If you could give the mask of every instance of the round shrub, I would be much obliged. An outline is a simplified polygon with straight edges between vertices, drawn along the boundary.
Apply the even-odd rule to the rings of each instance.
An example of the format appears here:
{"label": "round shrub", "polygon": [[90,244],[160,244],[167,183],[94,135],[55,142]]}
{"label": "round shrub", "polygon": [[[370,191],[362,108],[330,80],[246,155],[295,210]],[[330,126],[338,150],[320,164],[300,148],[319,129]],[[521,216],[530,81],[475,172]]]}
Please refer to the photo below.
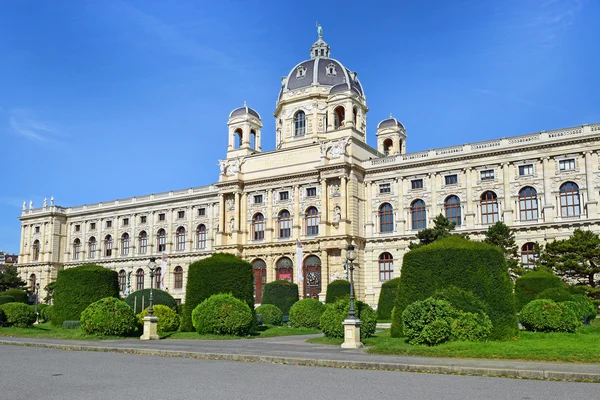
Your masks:
{"label": "round shrub", "polygon": [[581,324],[575,312],[569,307],[563,307],[559,304],[547,299],[538,299],[527,304],[521,311],[519,315],[519,319],[524,328],[529,331],[550,332],[574,332]]}
{"label": "round shrub", "polygon": [[[153,308],[154,314],[158,319],[157,328],[158,332],[175,332],[179,329],[180,323],[180,318],[175,311],[171,308],[167,306],[159,304],[157,305],[153,304]],[[138,314],[138,320],[140,325],[143,324],[143,318],[148,315],[148,307],[145,310]]]}
{"label": "round shrub", "polygon": [[326,306],[318,300],[313,298],[306,298],[295,303],[291,308],[289,314],[290,323],[291,323],[293,327],[313,328],[318,329],[320,324],[320,319],[325,310]]}
{"label": "round shrub", "polygon": [[0,305],[4,304],[9,303],[15,302],[15,298],[13,296],[7,295],[2,294],[1,296],[0,294]]}
{"label": "round shrub", "polygon": [[40,314],[41,318],[45,321],[48,322],[52,320],[53,310],[54,312],[54,307],[53,305],[49,305],[40,310]]}
{"label": "round shrub", "polygon": [[565,289],[561,287],[557,287],[551,288],[546,289],[538,294],[536,298],[539,299],[548,299],[552,300],[556,302],[560,302],[573,301],[573,297],[571,293],[570,293]]}
{"label": "round shrub", "polygon": [[515,303],[517,312],[521,310],[524,306],[533,300],[535,300],[540,293],[549,288],[563,288],[563,283],[561,279],[550,271],[541,269],[527,272],[517,279],[515,283]]}
{"label": "round shrub", "polygon": [[3,310],[2,311],[2,307],[0,307],[0,327],[4,326],[6,323],[6,316]]}
{"label": "round shrub", "polygon": [[62,270],[58,272],[57,279],[55,283],[54,296],[54,311],[52,317],[52,323],[60,327],[65,320],[80,320],[81,313],[92,303],[104,298],[111,297],[119,298],[118,272],[93,264],[87,264],[81,266]]}
{"label": "round shrub", "polygon": [[482,341],[488,338],[492,328],[492,322],[486,314],[482,312],[477,313],[467,312],[460,312],[458,316],[451,321],[450,329],[453,338],[460,341]]}
{"label": "round shrub", "polygon": [[282,311],[283,315],[289,315],[289,311],[293,304],[299,300],[298,289],[298,285],[284,280],[277,280],[264,285],[263,290],[262,304],[272,304],[278,307]]}
{"label": "round shrub", "polygon": [[[450,325],[452,322],[452,317],[453,309],[448,301],[435,299],[430,297],[422,301],[417,301],[409,305],[402,313],[403,330],[410,344],[419,344],[434,345],[444,342],[450,338]],[[432,328],[428,328],[431,324]]]}
{"label": "round shrub", "polygon": [[28,327],[33,325],[36,320],[36,316],[34,311],[26,304],[18,302],[3,304],[1,307],[4,312],[7,326],[22,327]]}
{"label": "round shrub", "polygon": [[350,293],[350,283],[346,280],[334,280],[327,285],[326,296],[326,301],[325,299],[326,304],[331,304],[335,302],[340,299],[344,298],[349,297]]}
{"label": "round shrub", "polygon": [[486,303],[484,302],[477,296],[471,292],[459,288],[455,286],[450,286],[438,291],[432,296],[434,299],[445,300],[449,302],[453,308],[464,312],[477,314],[483,312],[485,313],[488,307]]}
{"label": "round shrub", "polygon": [[579,312],[578,316],[583,319],[584,324],[589,324],[592,319],[596,318],[597,312],[597,308],[593,301],[585,294],[573,294],[573,301],[579,305]]}
{"label": "round shrub", "polygon": [[[344,338],[343,321],[348,317],[348,311],[350,306],[349,299],[341,299],[334,303],[326,305],[325,310],[321,316],[320,321],[320,327],[326,337],[337,338]],[[368,305],[360,301],[355,301],[355,307],[356,315],[361,321],[360,332],[362,338],[370,337],[374,334],[376,327],[377,320],[375,311]]]}
{"label": "round shrub", "polygon": [[90,304],[81,314],[80,321],[82,330],[89,334],[107,335],[114,336],[128,336],[134,333],[138,330],[138,321],[133,311],[126,302],[113,297],[107,297],[99,300]]}
{"label": "round shrub", "polygon": [[201,303],[212,295],[222,293],[230,293],[247,304],[254,315],[254,303],[253,272],[251,264],[231,254],[218,253],[189,265],[187,279],[185,304],[181,327],[181,331],[193,331],[192,311]]}
{"label": "round shrub", "polygon": [[275,306],[271,304],[263,304],[256,309],[256,314],[261,315],[262,323],[268,325],[273,325],[277,326],[282,325],[282,320],[283,314],[281,310]]}
{"label": "round shrub", "polygon": [[[125,300],[129,306],[133,309],[136,315],[140,313],[145,309],[149,307],[150,288],[146,289],[138,290],[129,295]],[[159,305],[163,305],[177,311],[177,302],[168,292],[158,289],[152,289],[153,299],[153,306]]]}
{"label": "round shrub", "polygon": [[38,313],[40,321],[46,322],[49,321],[45,319],[45,315],[44,310],[48,307],[50,307],[46,304],[41,303],[43,304],[38,304]]}
{"label": "round shrub", "polygon": [[253,313],[247,303],[235,297],[231,294],[217,294],[211,296],[196,307],[192,313],[193,326],[199,334],[214,334],[244,336],[248,334],[253,326]]}
{"label": "round shrub", "polygon": [[387,320],[391,319],[393,309],[400,278],[398,277],[383,283],[382,285],[378,302],[377,312],[377,316],[378,320]]}
{"label": "round shrub", "polygon": [[26,304],[28,304],[28,296],[26,291],[25,290],[17,289],[10,289],[2,293],[2,295],[11,296],[13,297],[15,302],[20,302]]}

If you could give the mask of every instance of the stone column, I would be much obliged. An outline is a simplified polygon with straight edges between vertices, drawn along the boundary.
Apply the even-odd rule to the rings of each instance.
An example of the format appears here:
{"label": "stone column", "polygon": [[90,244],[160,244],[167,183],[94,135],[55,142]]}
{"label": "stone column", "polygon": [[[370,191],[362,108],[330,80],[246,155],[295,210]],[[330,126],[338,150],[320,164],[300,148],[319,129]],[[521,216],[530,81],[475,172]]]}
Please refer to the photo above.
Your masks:
{"label": "stone column", "polygon": [[474,199],[473,200],[472,186],[474,182],[473,173],[473,169],[469,167],[465,169],[466,200],[465,198],[466,206],[465,211],[466,225],[467,229],[473,229],[475,224]]}
{"label": "stone column", "polygon": [[594,219],[598,217],[598,213],[597,209],[598,201],[597,201],[594,189],[593,170],[594,163],[592,158],[597,156],[590,151],[585,151],[585,168],[586,176],[587,196],[588,200],[586,205],[587,213],[587,218]]}
{"label": "stone column", "polygon": [[259,153],[262,149],[261,142],[261,131],[262,130],[258,129],[256,130],[255,131],[255,150],[259,151]]}
{"label": "stone column", "polygon": [[373,194],[372,192],[374,184],[373,180],[365,183],[366,187],[366,191],[365,220],[365,237],[372,237],[374,232],[374,226],[372,204]]}
{"label": "stone column", "polygon": [[342,175],[341,180],[340,194],[341,206],[341,212],[342,214],[340,222],[340,234],[348,234],[347,223],[348,219],[349,219],[347,203],[348,198],[347,185],[347,177]]}
{"label": "stone column", "polygon": [[321,291],[319,295],[319,300],[324,302],[326,298],[326,290],[329,283],[329,278],[331,274],[329,265],[329,261],[328,252],[325,250],[321,250],[320,254],[321,264]]}
{"label": "stone column", "polygon": [[218,227],[216,234],[216,245],[219,246],[224,244],[224,233],[226,228],[225,221],[225,198],[224,194],[219,194],[219,206]]}
{"label": "stone column", "polygon": [[553,222],[555,214],[554,211],[554,203],[552,194],[551,181],[551,177],[555,174],[550,163],[550,157],[544,157],[542,161],[543,161],[543,170],[542,172],[543,176],[544,198],[544,205],[542,210],[544,222]]}
{"label": "stone column", "polygon": [[273,217],[273,200],[274,192],[272,188],[267,191],[267,214],[265,217],[265,242],[272,242],[277,237],[274,233],[276,228],[275,225],[275,217]]}
{"label": "stone column", "polygon": [[234,223],[233,232],[231,232],[232,244],[236,244],[239,243],[239,239],[241,223],[241,195],[239,191],[234,193]]}
{"label": "stone column", "polygon": [[510,163],[502,163],[503,179],[503,188],[504,194],[503,207],[502,212],[503,222],[508,226],[513,226],[513,212],[512,203],[510,193],[510,170],[511,166]]}
{"label": "stone column", "polygon": [[321,189],[321,198],[322,202],[321,207],[322,208],[319,226],[319,236],[327,236],[328,234],[329,220],[328,216],[329,212],[329,206],[327,188],[327,184],[326,179],[322,178],[320,181]]}
{"label": "stone column", "polygon": [[299,185],[294,185],[294,210],[293,225],[293,229],[295,232],[295,238],[299,238],[302,233],[302,228],[300,210],[300,189]]}

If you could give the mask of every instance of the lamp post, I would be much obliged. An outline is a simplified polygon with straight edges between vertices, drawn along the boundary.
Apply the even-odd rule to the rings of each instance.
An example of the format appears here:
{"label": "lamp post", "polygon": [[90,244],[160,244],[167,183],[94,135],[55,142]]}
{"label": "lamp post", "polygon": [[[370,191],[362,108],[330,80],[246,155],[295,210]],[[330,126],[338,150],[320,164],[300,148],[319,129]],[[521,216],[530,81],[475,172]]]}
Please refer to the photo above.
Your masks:
{"label": "lamp post", "polygon": [[341,346],[343,348],[350,348],[355,349],[364,346],[360,340],[360,329],[361,321],[356,316],[356,312],[354,306],[354,290],[353,273],[354,267],[353,263],[357,256],[356,254],[354,245],[350,244],[347,248],[346,259],[346,264],[349,271],[350,283],[350,307],[348,313],[348,317],[343,321],[344,329],[344,341]]}
{"label": "lamp post", "polygon": [[154,316],[153,303],[153,285],[155,273],[156,263],[156,258],[152,257],[151,256],[149,263],[148,262],[148,267],[150,271],[150,278],[151,280],[150,285],[149,306],[148,312],[148,316]]}
{"label": "lamp post", "polygon": [[39,294],[39,290],[40,286],[39,282],[35,284],[35,310],[36,320],[36,324],[39,323],[39,314],[38,309],[39,299],[38,301]]}
{"label": "lamp post", "polygon": [[154,315],[153,304],[153,282],[155,274],[156,262],[156,258],[152,257],[148,263],[148,267],[150,270],[150,274],[151,282],[150,289],[149,304],[148,315],[143,318],[143,333],[140,339],[143,340],[156,340],[161,339],[157,333],[157,328],[158,318]]}

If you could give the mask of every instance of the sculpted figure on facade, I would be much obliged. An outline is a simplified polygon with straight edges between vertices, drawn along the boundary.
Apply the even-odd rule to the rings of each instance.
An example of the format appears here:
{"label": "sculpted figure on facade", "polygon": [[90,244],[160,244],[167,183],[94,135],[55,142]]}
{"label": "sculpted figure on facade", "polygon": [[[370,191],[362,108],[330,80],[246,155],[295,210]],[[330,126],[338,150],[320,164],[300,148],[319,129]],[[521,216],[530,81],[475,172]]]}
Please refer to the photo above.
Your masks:
{"label": "sculpted figure on facade", "polygon": [[346,146],[349,140],[349,138],[344,138],[340,139],[335,143],[331,147],[330,153],[330,157],[334,159],[342,157],[345,153]]}
{"label": "sculpted figure on facade", "polygon": [[23,201],[22,207],[22,211],[26,211],[26,201]]}
{"label": "sculpted figure on facade", "polygon": [[29,205],[29,210],[32,210],[33,208],[33,204],[34,206],[33,200],[30,200]]}
{"label": "sculpted figure on facade", "polygon": [[47,198],[44,198],[43,203],[43,208],[47,208]]}

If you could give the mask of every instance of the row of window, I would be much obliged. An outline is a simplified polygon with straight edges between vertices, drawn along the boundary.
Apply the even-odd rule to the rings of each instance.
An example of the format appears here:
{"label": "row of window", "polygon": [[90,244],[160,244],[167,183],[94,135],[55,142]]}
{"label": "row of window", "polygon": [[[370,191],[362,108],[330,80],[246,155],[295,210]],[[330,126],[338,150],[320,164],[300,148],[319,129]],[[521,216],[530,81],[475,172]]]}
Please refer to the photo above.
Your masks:
{"label": "row of window", "polygon": [[[568,217],[579,216],[581,212],[579,189],[578,185],[572,182],[566,182],[560,188],[559,200],[561,216]],[[519,190],[519,212],[521,221],[537,221],[539,214],[537,192],[535,188],[527,186]],[[493,191],[486,191],[480,196],[481,224],[492,224],[499,221],[499,210],[497,196]],[[426,228],[426,206],[424,200],[416,199],[410,204],[411,229],[418,230]],[[458,226],[462,224],[460,199],[456,195],[451,195],[444,200],[444,215]],[[379,208],[378,216],[379,220],[379,232],[386,233],[394,231],[394,222],[393,207],[388,203],[384,203]]]}
{"label": "row of window", "polygon": [[[174,281],[174,289],[183,289],[183,268],[180,266],[176,266],[173,271]],[[135,286],[136,290],[140,290],[144,289],[144,278],[145,274],[144,269],[140,268],[136,271],[135,280]],[[125,292],[127,287],[127,274],[125,270],[119,270],[118,276],[119,288],[121,292]],[[153,287],[156,288],[160,287],[160,285],[162,278],[162,269],[159,267],[155,269]]]}
{"label": "row of window", "polygon": [[[306,134],[306,115],[304,111],[300,110],[295,113],[293,122],[294,132],[294,137],[303,136]],[[345,109],[343,106],[339,106],[334,109],[333,113],[334,119],[334,129],[338,129],[344,127],[345,117]],[[358,114],[358,110],[355,106],[353,109],[353,121],[356,127]],[[325,116],[325,127],[329,126],[328,125],[328,115]]]}
{"label": "row of window", "polygon": [[[121,218],[121,224],[123,227],[130,226],[130,218]],[[206,208],[197,208],[198,216],[206,216]],[[112,228],[113,224],[113,220],[107,220],[103,222],[105,228]],[[157,217],[158,222],[166,220],[166,213],[159,213]],[[185,218],[185,211],[181,210],[182,211],[177,211],[177,219],[181,219]],[[97,222],[91,222],[89,226],[89,230],[95,230],[97,226]],[[81,232],[81,224],[74,224],[74,232]],[[140,216],[140,224],[144,224],[147,223],[147,216]],[[39,234],[39,229],[35,231]]]}

